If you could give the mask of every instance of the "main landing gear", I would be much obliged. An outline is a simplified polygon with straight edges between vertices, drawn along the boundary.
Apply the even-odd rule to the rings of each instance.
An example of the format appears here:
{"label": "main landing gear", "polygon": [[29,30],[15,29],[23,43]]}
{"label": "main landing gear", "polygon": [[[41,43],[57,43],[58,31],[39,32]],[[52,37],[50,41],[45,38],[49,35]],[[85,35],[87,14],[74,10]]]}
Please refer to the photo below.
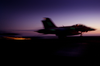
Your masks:
{"label": "main landing gear", "polygon": [[56,37],[57,35],[59,39],[66,39],[67,36],[62,34],[63,35],[60,35],[56,34]]}
{"label": "main landing gear", "polygon": [[81,30],[80,34],[81,32],[80,37],[82,37],[82,31]]}

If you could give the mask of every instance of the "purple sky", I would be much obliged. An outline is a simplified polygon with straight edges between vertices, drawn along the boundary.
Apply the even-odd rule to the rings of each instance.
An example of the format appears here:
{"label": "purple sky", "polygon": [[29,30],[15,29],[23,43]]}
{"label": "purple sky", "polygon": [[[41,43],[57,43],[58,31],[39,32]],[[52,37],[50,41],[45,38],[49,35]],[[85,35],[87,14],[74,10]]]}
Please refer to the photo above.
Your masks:
{"label": "purple sky", "polygon": [[94,32],[95,31],[87,33],[89,34],[93,34],[98,35],[96,34],[100,35],[99,32],[100,34],[100,1],[98,0],[1,0],[0,4],[1,4],[0,10],[1,14],[0,21],[1,25],[0,23],[0,30],[33,30],[43,28],[43,26],[41,22],[41,19],[42,21],[43,17],[47,17],[51,18],[54,23],[58,26],[67,26],[77,24],[77,23],[86,25],[87,26],[92,27],[98,29]]}

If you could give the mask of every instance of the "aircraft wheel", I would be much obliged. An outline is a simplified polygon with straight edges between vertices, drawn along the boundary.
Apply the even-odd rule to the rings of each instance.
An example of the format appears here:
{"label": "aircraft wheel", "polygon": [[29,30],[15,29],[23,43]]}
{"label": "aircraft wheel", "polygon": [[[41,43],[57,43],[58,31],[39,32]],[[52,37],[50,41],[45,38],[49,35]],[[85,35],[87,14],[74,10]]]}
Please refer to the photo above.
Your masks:
{"label": "aircraft wheel", "polygon": [[59,39],[65,39],[66,37],[66,35],[64,34],[59,34],[61,35],[57,34],[55,35],[58,36]]}
{"label": "aircraft wheel", "polygon": [[59,39],[65,39],[67,37],[65,36],[58,36]]}

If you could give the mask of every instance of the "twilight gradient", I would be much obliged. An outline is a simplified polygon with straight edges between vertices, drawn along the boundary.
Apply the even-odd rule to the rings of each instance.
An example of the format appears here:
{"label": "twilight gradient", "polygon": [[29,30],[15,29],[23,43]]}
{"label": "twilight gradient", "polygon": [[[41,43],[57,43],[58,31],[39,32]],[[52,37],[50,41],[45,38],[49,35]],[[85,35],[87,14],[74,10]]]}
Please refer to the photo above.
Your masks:
{"label": "twilight gradient", "polygon": [[41,21],[43,17],[47,17],[51,18],[54,23],[59,27],[60,26],[68,26],[73,25],[79,23],[79,24],[83,24],[87,26],[92,27],[98,30],[94,31],[92,31],[85,34],[83,35],[90,35],[99,36],[100,34],[100,1],[98,0],[2,0],[0,4],[1,4],[0,11],[1,9],[0,13],[1,15],[0,19],[1,23],[0,26],[0,30],[35,30],[43,28],[43,26],[41,22]]}

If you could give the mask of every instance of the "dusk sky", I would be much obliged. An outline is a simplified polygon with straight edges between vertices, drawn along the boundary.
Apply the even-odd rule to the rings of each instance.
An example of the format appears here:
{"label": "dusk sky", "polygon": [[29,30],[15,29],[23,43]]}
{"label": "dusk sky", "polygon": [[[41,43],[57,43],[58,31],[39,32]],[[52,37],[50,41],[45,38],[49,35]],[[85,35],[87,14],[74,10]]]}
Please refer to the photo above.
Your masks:
{"label": "dusk sky", "polygon": [[33,30],[42,29],[43,27],[42,22],[41,24],[41,19],[42,21],[43,17],[48,17],[52,19],[52,20],[56,25],[56,26],[60,27],[61,26],[70,26],[76,24],[83,24],[90,27],[97,29],[96,31],[92,31],[87,33],[87,35],[99,35],[100,37],[100,0],[1,0],[0,3],[0,30]]}

